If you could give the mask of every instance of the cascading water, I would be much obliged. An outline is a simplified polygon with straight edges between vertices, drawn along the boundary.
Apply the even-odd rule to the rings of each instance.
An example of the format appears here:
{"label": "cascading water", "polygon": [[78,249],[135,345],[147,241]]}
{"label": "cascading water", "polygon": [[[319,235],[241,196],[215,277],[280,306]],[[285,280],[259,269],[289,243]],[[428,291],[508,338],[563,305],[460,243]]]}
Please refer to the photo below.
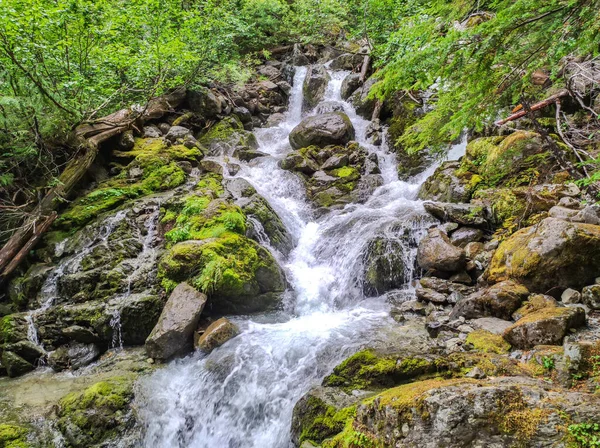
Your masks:
{"label": "cascading water", "polygon": [[[343,359],[376,336],[378,329],[391,324],[385,297],[365,299],[360,285],[363,274],[363,255],[371,240],[380,235],[397,238],[405,245],[398,229],[407,228],[414,243],[419,239],[428,222],[421,203],[415,200],[421,178],[411,183],[398,181],[395,158],[384,145],[375,147],[366,140],[369,122],[356,115],[352,106],[340,98],[340,85],[347,72],[333,72],[324,102],[338,102],[355,125],[357,141],[371,153],[377,154],[384,182],[364,204],[352,204],[315,220],[300,181],[294,174],[279,168],[277,164],[291,149],[288,143],[288,134],[302,119],[302,85],[307,69],[299,67],[296,73],[287,119],[278,126],[255,131],[262,151],[270,155],[242,165],[237,176],[248,180],[277,212],[295,240],[297,246],[284,262],[295,296],[292,314],[271,314],[231,319],[241,328],[241,334],[206,356],[199,353],[173,363],[140,383],[136,401],[145,434],[144,447],[257,447],[287,447],[291,445],[289,431],[293,407],[296,401]],[[415,257],[414,246],[406,250],[408,277]]]}

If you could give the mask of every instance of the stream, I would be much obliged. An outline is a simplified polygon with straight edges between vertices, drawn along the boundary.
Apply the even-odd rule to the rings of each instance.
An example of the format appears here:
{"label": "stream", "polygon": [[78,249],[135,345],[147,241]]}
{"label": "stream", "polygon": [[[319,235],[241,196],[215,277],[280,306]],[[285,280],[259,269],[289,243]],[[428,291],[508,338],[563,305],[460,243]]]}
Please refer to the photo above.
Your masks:
{"label": "stream", "polygon": [[[351,104],[342,100],[340,94],[341,83],[348,72],[330,71],[331,79],[323,102],[335,102],[342,106],[356,129],[356,139],[368,152],[377,154],[384,182],[364,204],[352,204],[321,217],[315,216],[299,179],[292,173],[278,168],[278,161],[292,150],[288,142],[288,134],[302,120],[302,87],[307,68],[297,67],[286,120],[276,126],[255,131],[262,152],[270,154],[247,163],[239,162],[242,167],[236,176],[246,179],[274,208],[294,239],[295,248],[287,258],[271,249],[284,268],[291,286],[284,311],[230,319],[240,327],[241,334],[208,355],[199,352],[174,362],[145,379],[137,386],[136,405],[144,431],[143,447],[242,448],[291,447],[290,425],[294,403],[312,387],[318,385],[334,366],[376,337],[378,330],[393,324],[386,297],[365,298],[362,287],[364,254],[373,238],[382,236],[403,245],[406,259],[406,296],[412,296],[411,283],[417,243],[432,222],[416,198],[421,182],[433,172],[434,166],[409,182],[398,181],[395,156],[388,151],[385,141],[380,147],[370,144],[366,136],[369,121],[358,116]],[[448,158],[459,158],[464,150],[464,143],[453,147]]]}

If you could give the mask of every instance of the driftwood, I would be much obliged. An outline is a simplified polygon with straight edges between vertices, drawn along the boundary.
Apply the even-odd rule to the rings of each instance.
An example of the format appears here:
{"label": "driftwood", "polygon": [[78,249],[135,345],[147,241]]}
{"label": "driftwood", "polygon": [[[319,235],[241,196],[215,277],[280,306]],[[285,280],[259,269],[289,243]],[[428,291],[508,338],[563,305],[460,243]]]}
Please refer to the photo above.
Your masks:
{"label": "driftwood", "polygon": [[[569,95],[568,90],[564,89],[540,102],[534,104],[529,108],[531,112],[539,110],[555,103],[559,99]],[[503,125],[509,122],[524,117],[529,113],[524,108],[519,111],[502,120],[497,121],[495,124],[499,126]]]}
{"label": "driftwood", "polygon": [[362,84],[366,80],[367,72],[368,72],[371,61],[371,56],[369,55],[365,55],[364,58],[360,74],[360,78],[359,79]]}
{"label": "driftwood", "polygon": [[185,89],[179,89],[167,94],[150,100],[144,108],[134,107],[118,111],[110,115],[89,123],[82,124],[75,129],[73,138],[77,151],[60,176],[57,185],[51,188],[37,206],[28,219],[11,237],[5,245],[0,250],[0,284],[4,281],[16,268],[34,246],[56,218],[56,210],[65,197],[72,191],[88,170],[96,158],[101,144],[111,138],[121,134],[130,129],[139,129],[147,121],[158,118],[171,111],[183,102],[185,98]]}

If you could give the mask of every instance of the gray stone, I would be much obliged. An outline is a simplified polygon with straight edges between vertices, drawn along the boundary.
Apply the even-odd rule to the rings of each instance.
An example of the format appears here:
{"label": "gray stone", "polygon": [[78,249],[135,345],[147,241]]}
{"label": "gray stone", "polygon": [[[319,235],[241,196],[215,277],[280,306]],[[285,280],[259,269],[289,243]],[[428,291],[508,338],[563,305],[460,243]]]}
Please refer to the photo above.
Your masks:
{"label": "gray stone", "polygon": [[304,81],[303,88],[304,97],[303,98],[303,109],[308,110],[312,109],[318,105],[323,100],[330,78],[326,68],[322,65],[313,65],[308,70]]}
{"label": "gray stone", "polygon": [[56,371],[60,371],[68,369],[76,370],[89,364],[96,360],[101,355],[101,351],[96,344],[86,344],[77,342],[73,342],[65,346],[63,346],[52,352],[48,356],[48,364]]}
{"label": "gray stone", "polygon": [[569,288],[568,288],[562,293],[561,297],[561,301],[566,304],[572,304],[581,303],[582,298],[581,294],[577,291],[573,289]]}
{"label": "gray stone", "polygon": [[223,105],[221,100],[214,92],[207,88],[201,87],[187,90],[187,101],[191,110],[204,118],[213,118],[222,113]]}
{"label": "gray stone", "polygon": [[466,203],[471,199],[472,189],[467,180],[454,174],[460,166],[460,162],[450,161],[441,164],[436,170],[433,175],[426,180],[421,187],[418,194],[418,199],[457,203]]}
{"label": "gray stone", "polygon": [[322,102],[316,107],[315,112],[317,114],[321,114],[333,112],[344,112],[344,107],[341,103],[333,101],[325,101],[327,102]]}
{"label": "gray stone", "polygon": [[33,370],[34,366],[21,357],[14,353],[10,351],[3,351],[1,359],[3,368],[6,369],[7,375],[12,378],[20,376]]}
{"label": "gray stone", "polygon": [[582,289],[582,302],[591,309],[598,310],[600,309],[600,283],[595,285],[587,286]]}
{"label": "gray stone", "polygon": [[452,311],[451,318],[454,319],[461,316],[467,319],[472,319],[489,316],[504,319],[510,319],[512,315],[521,305],[523,301],[527,299],[529,292],[524,286],[512,281],[505,281],[492,286],[486,289],[476,292],[458,303]]}
{"label": "gray stone", "polygon": [[334,70],[341,70],[354,71],[362,66],[365,56],[366,55],[358,54],[346,53],[339,56],[331,61],[330,68]]}
{"label": "gray stone", "polygon": [[168,141],[175,142],[181,138],[182,140],[191,135],[191,130],[187,128],[180,126],[172,126],[169,130],[165,137]]}
{"label": "gray stone", "polygon": [[307,57],[303,53],[299,44],[295,44],[293,48],[293,52],[291,61],[294,66],[304,66],[309,65],[309,61]]}
{"label": "gray stone", "polygon": [[415,291],[418,299],[422,301],[430,302],[440,304],[446,303],[447,299],[446,295],[443,294],[430,289],[424,288],[419,288]]}
{"label": "gray stone", "polygon": [[471,325],[476,329],[484,330],[494,334],[501,335],[505,332],[507,328],[511,327],[514,323],[511,321],[505,320],[493,317],[483,317],[471,321]]}
{"label": "gray stone", "polygon": [[486,224],[486,221],[483,208],[482,207],[469,204],[463,204],[436,202],[425,202],[423,205],[426,211],[442,221],[446,221],[455,222],[461,225],[474,226],[480,226]]}
{"label": "gray stone", "polygon": [[143,137],[146,138],[160,138],[162,135],[162,133],[158,127],[153,125],[148,125],[150,126],[144,126],[143,131]]}
{"label": "gray stone", "polygon": [[342,99],[347,100],[360,86],[360,74],[350,74],[342,81],[341,91],[341,95]]}
{"label": "gray stone", "polygon": [[168,359],[192,346],[192,336],[206,302],[206,296],[185,283],[181,283],[172,292],[160,316],[159,320],[146,341],[146,350],[149,357],[160,359]]}
{"label": "gray stone", "polygon": [[479,229],[467,227],[462,227],[457,230],[453,232],[450,237],[451,242],[458,247],[466,247],[469,243],[478,242],[483,238],[483,232]]}
{"label": "gray stone", "polygon": [[462,270],[466,264],[466,258],[463,250],[452,245],[445,233],[438,229],[429,229],[427,236],[422,239],[418,247],[417,262],[421,268],[429,270],[437,270],[449,272],[456,272]]}
{"label": "gray stone", "polygon": [[354,127],[346,114],[339,112],[325,114],[309,117],[305,119],[291,131],[289,138],[291,146],[296,150],[313,145],[324,147],[328,145],[344,145],[354,139],[355,135]]}

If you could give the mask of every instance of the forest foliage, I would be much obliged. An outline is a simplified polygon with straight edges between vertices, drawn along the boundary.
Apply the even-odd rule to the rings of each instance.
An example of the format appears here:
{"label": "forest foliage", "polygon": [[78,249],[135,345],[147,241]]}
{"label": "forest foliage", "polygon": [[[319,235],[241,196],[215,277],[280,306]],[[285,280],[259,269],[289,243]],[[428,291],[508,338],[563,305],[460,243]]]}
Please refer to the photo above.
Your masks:
{"label": "forest foliage", "polygon": [[20,208],[35,200],[36,190],[59,173],[71,154],[64,144],[72,127],[136,102],[140,103],[177,85],[245,82],[253,68],[273,47],[297,42],[323,45],[345,39],[366,42],[371,48],[379,81],[375,93],[384,98],[398,91],[434,89],[434,110],[415,123],[402,138],[404,145],[417,150],[454,139],[466,128],[481,130],[525,97],[536,98],[542,89],[533,83],[531,75],[537,69],[547,70],[551,80],[560,80],[565,58],[597,57],[600,50],[600,1],[591,0],[233,0],[0,0],[0,172],[1,206],[18,203]]}

